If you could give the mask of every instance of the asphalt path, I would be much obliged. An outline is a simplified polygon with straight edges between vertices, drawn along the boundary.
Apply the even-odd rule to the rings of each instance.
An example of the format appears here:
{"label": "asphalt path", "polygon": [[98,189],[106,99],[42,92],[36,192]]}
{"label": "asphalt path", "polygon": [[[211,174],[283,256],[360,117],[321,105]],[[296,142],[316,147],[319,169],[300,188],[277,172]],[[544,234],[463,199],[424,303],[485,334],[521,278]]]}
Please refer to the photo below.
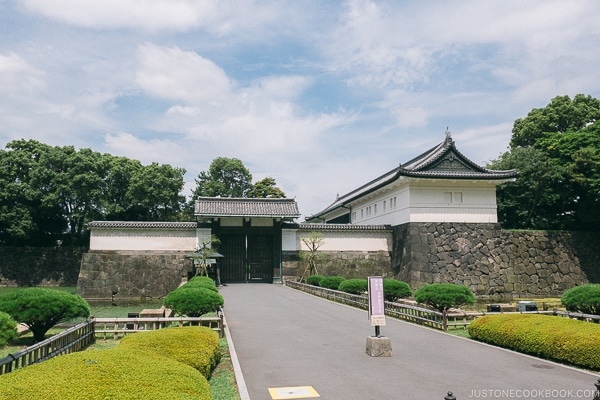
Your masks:
{"label": "asphalt path", "polygon": [[599,375],[593,373],[491,346],[391,318],[386,318],[386,325],[381,327],[381,335],[391,340],[393,357],[372,357],[366,354],[366,339],[375,333],[364,311],[329,301],[277,284],[230,284],[219,289],[225,300],[224,312],[230,335],[250,399],[257,400],[312,398],[339,400],[386,400],[391,399],[442,400],[449,390],[458,400],[478,398],[499,399],[592,399]]}

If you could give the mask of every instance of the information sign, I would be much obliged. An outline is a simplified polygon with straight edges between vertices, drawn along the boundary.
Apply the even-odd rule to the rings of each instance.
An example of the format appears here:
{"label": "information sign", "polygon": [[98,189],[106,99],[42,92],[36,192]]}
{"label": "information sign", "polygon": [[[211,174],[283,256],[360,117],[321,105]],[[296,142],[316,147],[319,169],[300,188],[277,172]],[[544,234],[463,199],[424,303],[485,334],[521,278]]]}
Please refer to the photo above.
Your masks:
{"label": "information sign", "polygon": [[368,315],[372,326],[385,326],[385,305],[384,300],[385,300],[383,284],[383,277],[368,277],[368,289],[369,309]]}

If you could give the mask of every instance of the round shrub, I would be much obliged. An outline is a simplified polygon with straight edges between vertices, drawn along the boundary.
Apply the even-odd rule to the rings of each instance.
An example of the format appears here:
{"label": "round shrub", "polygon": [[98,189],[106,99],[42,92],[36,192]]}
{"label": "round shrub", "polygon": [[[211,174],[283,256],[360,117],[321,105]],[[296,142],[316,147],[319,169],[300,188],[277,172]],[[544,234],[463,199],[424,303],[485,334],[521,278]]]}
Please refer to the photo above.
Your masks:
{"label": "round shrub", "polygon": [[191,317],[199,317],[208,313],[217,311],[224,303],[223,297],[218,293],[203,287],[186,287],[185,285],[174,290],[167,295],[164,301],[164,306],[171,309],[178,315],[185,315]]}
{"label": "round shrub", "polygon": [[83,298],[78,295],[59,290],[43,288],[27,288],[0,295],[0,311],[6,312],[17,322],[27,324],[35,339],[38,342],[43,340],[47,331],[58,323],[77,318],[87,318],[90,314],[90,309],[88,304]]}
{"label": "round shrub", "polygon": [[589,314],[600,315],[600,284],[589,284],[572,288],[566,291],[561,298],[561,302],[564,304],[568,311],[580,312],[582,313]]}
{"label": "round shrub", "polygon": [[320,285],[321,287],[335,290],[338,290],[340,284],[346,279],[340,276],[328,276],[330,277],[325,277],[320,281]]}
{"label": "round shrub", "polygon": [[393,302],[401,298],[408,297],[412,295],[412,291],[409,285],[405,282],[400,281],[395,279],[387,278],[383,280],[383,283],[385,300]]}
{"label": "round shrub", "polygon": [[192,278],[189,281],[183,285],[183,287],[197,287],[206,288],[213,291],[218,292],[218,289],[215,284],[213,279],[209,277],[203,276],[196,276]]}
{"label": "round shrub", "polygon": [[0,312],[0,347],[4,346],[10,341],[17,338],[18,334],[17,333],[17,324],[8,313]]}
{"label": "round shrub", "polygon": [[477,340],[537,356],[578,365],[600,371],[600,325],[562,317],[536,314],[503,314],[501,315],[486,315],[476,319],[469,325],[468,330],[471,337]]}
{"label": "round shrub", "polygon": [[339,285],[338,290],[344,292],[352,294],[362,294],[368,291],[368,283],[367,279],[348,279],[343,281]]}
{"label": "round shrub", "polygon": [[313,286],[320,286],[320,281],[325,277],[321,275],[311,275],[306,278],[306,283]]}
{"label": "round shrub", "polygon": [[451,308],[467,304],[474,304],[476,300],[474,294],[467,286],[454,284],[440,283],[434,283],[419,288],[415,293],[415,300],[419,303],[428,305],[442,312]]}

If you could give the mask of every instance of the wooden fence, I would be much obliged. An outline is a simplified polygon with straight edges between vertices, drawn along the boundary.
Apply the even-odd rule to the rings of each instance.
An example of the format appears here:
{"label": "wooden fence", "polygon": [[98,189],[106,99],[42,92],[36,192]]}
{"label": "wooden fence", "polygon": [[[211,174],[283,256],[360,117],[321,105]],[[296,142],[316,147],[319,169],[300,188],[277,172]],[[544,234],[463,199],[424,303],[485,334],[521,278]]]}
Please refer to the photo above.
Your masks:
{"label": "wooden fence", "polygon": [[0,375],[7,373],[19,368],[46,360],[58,355],[67,354],[84,349],[86,347],[94,341],[94,320],[90,320],[79,324],[71,328],[57,334],[49,338],[10,355],[0,360]]}
{"label": "wooden fence", "polygon": [[[500,312],[475,312],[450,310],[449,312],[445,313],[410,304],[385,301],[385,311],[386,315],[396,318],[447,331],[449,329],[466,329],[472,320],[483,315],[496,314],[500,314]],[[365,295],[356,295],[302,283],[295,281],[285,281],[286,286],[337,302],[363,309],[368,309],[368,297]],[[596,323],[600,323],[600,316],[579,313],[554,310],[548,311],[506,312],[504,314],[518,313],[555,315],[575,319]]]}
{"label": "wooden fence", "polygon": [[195,325],[209,327],[217,332],[222,339],[224,335],[224,320],[222,312],[218,312],[216,317],[193,317],[129,318],[96,318],[76,325],[49,338],[10,355],[0,360],[0,375],[33,364],[44,361],[55,356],[66,354],[81,350],[92,344],[97,336],[101,336],[105,339],[118,339],[127,334],[171,327]]}

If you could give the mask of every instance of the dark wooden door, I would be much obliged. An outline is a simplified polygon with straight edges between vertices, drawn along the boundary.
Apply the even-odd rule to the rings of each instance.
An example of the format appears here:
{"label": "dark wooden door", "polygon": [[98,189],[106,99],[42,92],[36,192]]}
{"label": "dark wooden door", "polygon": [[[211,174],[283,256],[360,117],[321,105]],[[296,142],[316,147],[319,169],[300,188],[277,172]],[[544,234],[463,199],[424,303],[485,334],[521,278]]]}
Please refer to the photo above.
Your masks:
{"label": "dark wooden door", "polygon": [[250,282],[266,282],[271,283],[273,278],[273,235],[248,235],[247,261],[248,263],[247,280]]}
{"label": "dark wooden door", "polygon": [[218,260],[219,263],[221,282],[225,283],[230,282],[245,282],[246,278],[245,270],[246,260],[246,236],[242,234],[240,235],[222,235],[220,238],[221,243],[219,247],[219,251],[224,257]]}

